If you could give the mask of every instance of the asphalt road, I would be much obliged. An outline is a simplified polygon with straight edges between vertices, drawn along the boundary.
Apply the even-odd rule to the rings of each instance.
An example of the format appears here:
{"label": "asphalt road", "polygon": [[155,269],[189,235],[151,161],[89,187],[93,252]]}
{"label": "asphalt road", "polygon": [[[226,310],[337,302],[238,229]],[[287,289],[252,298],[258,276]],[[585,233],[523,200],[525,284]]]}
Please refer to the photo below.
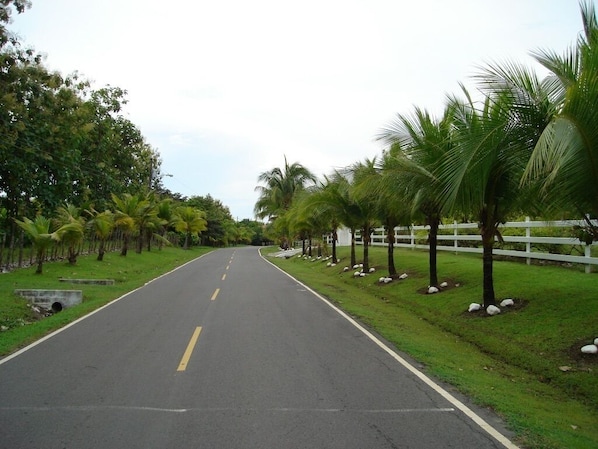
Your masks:
{"label": "asphalt road", "polygon": [[477,449],[515,447],[486,425],[493,417],[480,418],[404,363],[403,359],[305,287],[260,258],[256,248],[239,248],[214,251],[152,282],[12,358],[0,361],[0,447],[13,449],[116,448],[343,448]]}

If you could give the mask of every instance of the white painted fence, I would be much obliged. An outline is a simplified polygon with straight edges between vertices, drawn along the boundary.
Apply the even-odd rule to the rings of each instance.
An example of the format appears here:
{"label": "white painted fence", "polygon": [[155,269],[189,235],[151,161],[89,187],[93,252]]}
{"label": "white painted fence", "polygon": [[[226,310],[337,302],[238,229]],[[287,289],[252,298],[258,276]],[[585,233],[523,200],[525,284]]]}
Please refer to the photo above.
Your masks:
{"label": "white painted fence", "polygon": [[[499,230],[504,231],[510,228],[520,228],[519,233],[524,235],[502,235],[505,243],[525,244],[525,250],[502,249],[498,246],[494,248],[494,254],[499,255],[524,258],[529,265],[532,259],[584,264],[586,273],[592,272],[592,265],[598,265],[598,257],[591,257],[591,247],[598,244],[587,245],[574,237],[554,237],[533,235],[532,229],[545,228],[571,228],[577,225],[583,226],[584,222],[580,220],[552,221],[531,221],[527,219],[523,222],[508,222],[500,226]],[[482,253],[481,240],[478,230],[477,223],[456,223],[439,225],[438,250],[459,252]],[[395,247],[428,249],[428,245],[420,242],[426,240],[429,226],[395,227]],[[571,252],[577,251],[580,255],[544,252],[534,248],[535,244],[567,245]],[[386,231],[382,228],[377,228],[372,232],[371,243],[375,246],[386,246]],[[476,242],[479,247],[467,246],[466,242]],[[356,237],[356,244],[362,244],[362,240],[358,233]]]}

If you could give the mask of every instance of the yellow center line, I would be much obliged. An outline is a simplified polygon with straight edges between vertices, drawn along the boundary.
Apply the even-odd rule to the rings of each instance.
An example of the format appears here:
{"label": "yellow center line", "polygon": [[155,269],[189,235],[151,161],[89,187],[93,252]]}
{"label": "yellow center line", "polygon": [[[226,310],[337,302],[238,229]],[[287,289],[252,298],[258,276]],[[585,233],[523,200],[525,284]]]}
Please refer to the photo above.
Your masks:
{"label": "yellow center line", "polygon": [[223,274],[222,279],[224,281],[226,277],[226,274]]}
{"label": "yellow center line", "polygon": [[211,298],[211,299],[213,302],[216,298],[220,290],[218,287],[214,292]]}
{"label": "yellow center line", "polygon": [[199,337],[202,328],[197,326],[190,340],[177,369],[177,371],[185,371],[188,363],[193,351]]}
{"label": "yellow center line", "polygon": [[226,268],[226,270],[229,270],[230,266],[229,264]]}

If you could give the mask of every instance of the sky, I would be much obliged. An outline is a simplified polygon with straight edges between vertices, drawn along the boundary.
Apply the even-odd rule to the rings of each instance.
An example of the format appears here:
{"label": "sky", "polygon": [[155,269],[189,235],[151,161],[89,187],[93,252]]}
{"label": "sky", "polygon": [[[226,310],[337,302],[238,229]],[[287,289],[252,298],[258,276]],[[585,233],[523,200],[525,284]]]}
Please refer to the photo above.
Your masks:
{"label": "sky", "polygon": [[578,0],[307,0],[291,2],[284,0],[84,0],[32,0],[32,8],[14,17],[10,29],[19,34],[23,43],[46,55],[45,66],[66,75],[76,72],[92,81],[94,89],[110,85],[128,90],[125,115],[140,129],[147,142],[160,153],[164,187],[188,197],[209,194],[229,208],[234,219],[253,218],[259,174],[284,165],[284,161],[300,163],[320,177],[337,169],[380,155],[384,147],[374,137],[399,114],[410,114],[415,106],[440,114],[447,95],[459,93],[459,82],[475,90],[472,78],[484,64],[513,61],[534,67],[541,76],[543,72],[529,52],[546,48],[562,54],[583,31]]}

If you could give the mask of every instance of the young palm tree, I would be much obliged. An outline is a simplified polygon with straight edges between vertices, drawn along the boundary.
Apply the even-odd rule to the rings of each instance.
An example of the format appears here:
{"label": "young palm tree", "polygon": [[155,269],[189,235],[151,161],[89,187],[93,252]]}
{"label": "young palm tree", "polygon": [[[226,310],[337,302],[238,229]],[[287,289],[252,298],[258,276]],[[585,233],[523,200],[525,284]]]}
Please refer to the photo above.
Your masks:
{"label": "young palm tree", "polygon": [[366,274],[369,270],[369,248],[371,240],[371,234],[373,230],[378,223],[376,204],[377,199],[376,192],[366,189],[360,188],[360,184],[370,177],[376,175],[376,158],[372,159],[367,159],[363,162],[358,162],[354,164],[347,169],[351,179],[349,194],[351,201],[352,210],[354,213],[354,217],[359,224],[363,243],[363,269]]}
{"label": "young palm tree", "polygon": [[[507,220],[509,214],[528,210],[534,198],[519,185],[523,171],[541,131],[546,124],[546,117],[539,114],[540,120],[535,123],[529,122],[528,110],[514,106],[512,93],[498,88],[491,96],[487,96],[479,109],[464,87],[465,101],[453,99],[454,114],[453,123],[455,130],[452,136],[453,146],[439,170],[439,176],[443,181],[445,188],[443,198],[457,210],[476,219],[482,239],[483,253],[483,302],[486,307],[496,303],[493,278],[493,250],[495,239],[502,240],[498,227]],[[534,93],[530,93],[530,99],[534,98]]]}
{"label": "young palm tree", "polygon": [[394,277],[397,273],[394,256],[395,228],[400,225],[410,226],[411,222],[411,208],[408,202],[407,192],[404,185],[400,181],[403,173],[393,169],[395,165],[393,146],[390,151],[384,151],[382,157],[378,165],[362,178],[359,184],[355,186],[356,196],[370,198],[375,215],[385,228],[387,245],[387,264],[389,277]]}
{"label": "young palm tree", "polygon": [[524,182],[539,180],[542,185],[542,197],[557,202],[573,205],[580,215],[586,217],[587,221],[585,232],[587,241],[598,240],[598,230],[588,218],[598,216],[598,22],[592,1],[580,3],[584,33],[579,36],[576,46],[572,47],[562,56],[550,51],[538,51],[534,53],[535,59],[552,72],[552,79],[554,88],[552,96],[559,108],[549,125],[545,128],[531,156],[524,175]]}
{"label": "young palm tree", "polygon": [[36,251],[36,257],[37,265],[36,274],[42,274],[43,270],[43,263],[45,259],[47,250],[55,243],[60,241],[61,235],[72,230],[76,225],[71,223],[63,225],[54,231],[52,231],[52,221],[40,215],[33,220],[24,217],[22,221],[15,219],[15,223],[26,233],[31,240]]}
{"label": "young palm tree", "polygon": [[411,116],[399,114],[396,119],[380,132],[378,138],[391,146],[385,161],[384,171],[389,175],[385,178],[391,183],[385,187],[402,195],[412,205],[413,218],[423,218],[424,223],[429,226],[428,236],[429,250],[429,286],[438,286],[437,259],[437,238],[439,226],[446,207],[440,194],[443,189],[442,181],[435,174],[451,147],[451,124],[452,112],[450,106],[446,106],[441,120],[436,119],[425,109],[416,108]]}
{"label": "young palm tree", "polygon": [[130,238],[137,235],[141,232],[139,225],[140,218],[148,207],[149,203],[138,195],[133,195],[126,193],[119,197],[112,193],[112,199],[115,207],[114,216],[114,224],[116,228],[121,230],[123,237],[123,243],[121,251],[122,257],[127,255]]}
{"label": "young palm tree", "polygon": [[196,234],[207,229],[207,223],[205,219],[205,214],[204,212],[189,206],[181,206],[176,209],[174,220],[174,225],[176,230],[185,234],[183,249],[187,250],[189,247],[192,234]]}
{"label": "young palm tree", "polygon": [[107,210],[103,212],[99,212],[92,208],[91,208],[85,212],[92,217],[87,221],[87,225],[95,236],[99,241],[98,254],[97,261],[103,261],[105,250],[105,244],[112,234],[114,227],[114,215],[111,211]]}
{"label": "young palm tree", "polygon": [[68,228],[69,229],[64,231],[61,237],[61,241],[65,243],[68,247],[68,263],[75,266],[79,252],[77,248],[83,240],[85,227],[85,220],[81,215],[80,209],[71,204],[67,204],[58,208],[57,213],[57,217],[55,221],[58,228],[64,225],[71,224]]}

